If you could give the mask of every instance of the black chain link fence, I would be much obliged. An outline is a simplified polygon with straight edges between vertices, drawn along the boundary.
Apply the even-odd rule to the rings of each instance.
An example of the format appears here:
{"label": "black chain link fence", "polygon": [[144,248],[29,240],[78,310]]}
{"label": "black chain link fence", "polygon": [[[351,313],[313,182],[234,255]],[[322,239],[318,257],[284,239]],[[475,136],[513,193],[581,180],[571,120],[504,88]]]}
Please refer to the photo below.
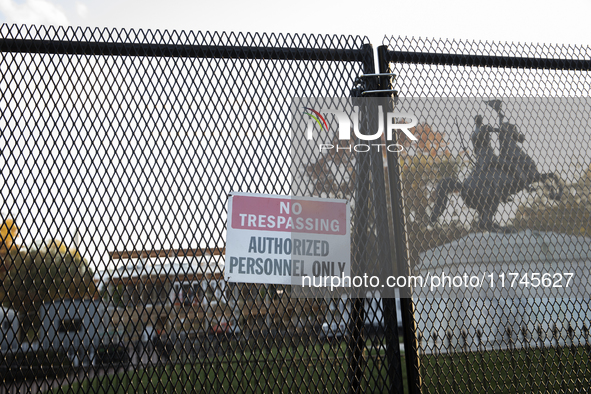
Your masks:
{"label": "black chain link fence", "polygon": [[[588,95],[591,86],[589,48],[398,38],[384,38],[381,69],[390,67],[397,77],[393,84],[400,92],[399,108],[420,97],[428,104],[416,110],[420,121],[415,130],[416,142],[401,134],[400,141],[406,148],[398,158],[408,254],[396,257],[409,274],[425,277],[428,291],[419,285],[402,307],[410,318],[405,328],[406,359],[411,392],[435,393],[454,392],[584,392],[590,384],[591,362],[589,328],[591,320],[587,282],[591,242],[589,223],[591,166],[588,121],[591,110]],[[460,295],[452,291],[454,287],[462,289]],[[437,290],[446,287],[444,296]]]}
{"label": "black chain link fence", "polygon": [[[2,25],[0,29],[0,89],[2,254],[1,392],[186,392],[383,391],[402,384],[399,356],[387,359],[383,305],[377,301],[291,299],[289,286],[227,283],[223,276],[228,193],[242,192],[290,195],[294,190],[290,170],[290,130],[289,108],[292,97],[348,97],[356,76],[373,72],[373,51],[366,38],[337,36],[195,33],[130,30],[61,29]],[[328,171],[335,156],[311,157],[306,177],[297,181],[302,195],[347,198],[365,207],[353,211],[355,223],[374,227],[352,231],[355,259],[389,258],[386,242],[377,254],[377,238],[364,236],[376,226],[387,228],[381,156],[373,159],[372,167],[357,161],[354,153],[338,158],[337,171],[351,180],[345,194]],[[388,344],[398,354],[398,337],[395,332]],[[373,192],[372,181],[378,183],[379,192]],[[378,169],[378,179],[369,174]]]}
{"label": "black chain link fence", "polygon": [[[582,392],[589,384],[591,361],[590,314],[585,280],[589,258],[590,172],[586,124],[591,109],[586,100],[590,88],[588,48],[391,39],[378,49],[379,66],[374,69],[374,52],[366,37],[193,33],[159,31],[40,28],[2,25],[0,29],[1,229],[0,392],[301,392],[403,392],[403,382],[409,392],[527,392],[544,389]],[[224,280],[227,203],[230,192],[347,198],[352,206],[351,255],[355,270],[391,261],[398,274],[436,276],[469,274],[507,287],[475,295],[425,297],[422,291],[401,289],[404,347],[400,344],[396,303],[372,293],[368,298],[294,298],[290,286],[232,283]],[[400,154],[335,150],[301,156],[292,148],[303,135],[290,135],[290,107],[293,97],[345,98],[373,91],[389,97],[392,87],[401,93],[388,110],[406,109],[412,97],[437,97],[436,101],[421,100],[424,109],[443,105],[448,112],[417,112],[416,141],[399,132]],[[571,293],[524,291],[565,283],[570,272],[574,274]],[[376,119],[361,114],[362,129],[374,130]],[[358,76],[377,72],[397,74],[396,79]],[[293,162],[306,164],[294,171]]]}

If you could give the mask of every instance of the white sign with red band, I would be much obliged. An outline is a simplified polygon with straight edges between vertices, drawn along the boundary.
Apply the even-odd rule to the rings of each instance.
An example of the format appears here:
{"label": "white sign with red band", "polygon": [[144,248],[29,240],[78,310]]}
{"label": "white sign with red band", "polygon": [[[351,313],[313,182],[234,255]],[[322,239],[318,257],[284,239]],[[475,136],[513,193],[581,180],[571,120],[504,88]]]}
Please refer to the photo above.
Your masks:
{"label": "white sign with red band", "polygon": [[[225,278],[228,282],[298,285],[330,286],[332,277],[350,278],[350,206],[348,200],[327,199],[238,193],[231,193],[228,204],[228,221],[226,245]],[[345,285],[350,286],[350,280]]]}

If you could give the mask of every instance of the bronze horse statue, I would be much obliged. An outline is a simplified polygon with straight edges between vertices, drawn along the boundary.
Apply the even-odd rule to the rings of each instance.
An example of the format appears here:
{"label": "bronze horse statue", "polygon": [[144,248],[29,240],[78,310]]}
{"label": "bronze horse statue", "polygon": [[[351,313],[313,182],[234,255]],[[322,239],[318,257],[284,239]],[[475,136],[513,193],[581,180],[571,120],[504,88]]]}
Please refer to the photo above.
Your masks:
{"label": "bronze horse statue", "polygon": [[[564,191],[558,176],[553,173],[540,173],[534,160],[522,150],[519,144],[525,141],[525,135],[519,132],[515,125],[508,123],[503,123],[503,117],[500,100],[493,100],[486,103],[495,109],[499,116],[500,128],[495,128],[490,125],[483,125],[481,115],[475,118],[476,127],[471,137],[476,157],[475,167],[471,174],[462,182],[455,178],[445,178],[438,183],[434,191],[435,203],[430,219],[430,223],[435,223],[447,206],[449,193],[456,192],[460,193],[465,204],[479,213],[478,229],[499,232],[513,232],[511,228],[500,226],[494,222],[494,217],[500,204],[509,200],[511,195],[515,194],[525,189],[531,190],[531,184],[548,180],[556,182],[558,190],[551,187],[549,198],[559,201]],[[498,134],[500,149],[500,155],[496,156],[491,145],[491,136],[493,132]]]}

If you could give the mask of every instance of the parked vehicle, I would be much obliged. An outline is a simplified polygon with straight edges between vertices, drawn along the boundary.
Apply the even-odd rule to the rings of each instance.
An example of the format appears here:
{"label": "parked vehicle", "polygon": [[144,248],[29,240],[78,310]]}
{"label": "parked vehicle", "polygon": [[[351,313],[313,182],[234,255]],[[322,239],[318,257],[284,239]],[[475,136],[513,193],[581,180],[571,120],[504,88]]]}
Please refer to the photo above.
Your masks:
{"label": "parked vehicle", "polygon": [[[323,324],[319,328],[319,338],[328,340],[341,338],[348,334],[348,326],[350,322],[351,310],[351,305],[350,300],[345,295],[339,300],[333,300],[330,304]],[[366,334],[373,335],[383,335],[385,332],[385,324],[383,312],[383,302],[379,294],[374,294],[368,293],[364,301],[364,329]],[[397,298],[396,303],[396,310],[398,329],[402,333],[401,312],[399,300]]]}
{"label": "parked vehicle", "polygon": [[210,333],[215,334],[237,334],[241,331],[239,326],[233,321],[228,322],[226,321],[221,321],[220,323],[214,324],[210,327]]}
{"label": "parked vehicle", "polygon": [[114,342],[106,344],[101,344],[96,350],[95,354],[95,358],[92,363],[97,366],[112,366],[116,367],[121,366],[127,366],[129,362],[129,356],[126,348],[123,343],[117,343]]}
{"label": "parked vehicle", "polygon": [[17,351],[19,346],[18,341],[18,335],[19,323],[17,313],[13,310],[8,308],[0,307],[0,350],[2,353],[13,352]]}
{"label": "parked vehicle", "polygon": [[322,324],[321,331],[321,338],[328,341],[339,340],[345,339],[347,337],[348,331],[346,323],[343,321],[337,322],[333,321],[330,323],[326,322]]}
{"label": "parked vehicle", "polygon": [[43,349],[66,353],[74,366],[107,363],[122,363],[127,362],[127,353],[124,345],[115,337],[107,336],[107,329],[110,317],[106,311],[105,305],[99,300],[62,299],[44,303],[40,309],[39,316],[42,324],[39,334],[39,339]]}
{"label": "parked vehicle", "polygon": [[[379,294],[371,298],[369,293],[364,301],[365,317],[365,327],[366,333],[381,334],[385,333],[385,323],[383,314],[384,306],[383,302]],[[402,314],[399,299],[396,299],[396,312],[398,329],[399,333],[402,333]]]}

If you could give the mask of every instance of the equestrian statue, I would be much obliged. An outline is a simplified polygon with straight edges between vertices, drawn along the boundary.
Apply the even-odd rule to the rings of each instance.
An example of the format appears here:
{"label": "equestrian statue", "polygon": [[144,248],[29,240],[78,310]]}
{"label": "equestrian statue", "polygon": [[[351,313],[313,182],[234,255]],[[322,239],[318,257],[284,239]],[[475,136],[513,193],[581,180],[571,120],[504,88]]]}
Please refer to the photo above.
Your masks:
{"label": "equestrian statue", "polygon": [[[478,229],[496,232],[513,232],[511,228],[498,225],[494,221],[494,217],[500,204],[510,200],[510,196],[525,189],[532,191],[531,183],[550,181],[556,183],[556,189],[552,184],[550,188],[549,199],[560,200],[563,190],[559,177],[552,173],[540,173],[534,160],[522,150],[519,144],[525,142],[525,135],[518,131],[516,125],[503,121],[504,117],[501,100],[493,100],[484,102],[494,109],[499,117],[499,128],[483,124],[483,119],[481,115],[475,117],[475,128],[471,136],[475,157],[474,168],[470,175],[462,182],[455,178],[445,178],[438,183],[434,191],[435,203],[430,218],[430,223],[435,223],[446,208],[450,193],[459,192],[463,200],[468,207],[476,210],[479,214]],[[500,147],[498,157],[494,152],[491,142],[491,133],[497,133]]]}

